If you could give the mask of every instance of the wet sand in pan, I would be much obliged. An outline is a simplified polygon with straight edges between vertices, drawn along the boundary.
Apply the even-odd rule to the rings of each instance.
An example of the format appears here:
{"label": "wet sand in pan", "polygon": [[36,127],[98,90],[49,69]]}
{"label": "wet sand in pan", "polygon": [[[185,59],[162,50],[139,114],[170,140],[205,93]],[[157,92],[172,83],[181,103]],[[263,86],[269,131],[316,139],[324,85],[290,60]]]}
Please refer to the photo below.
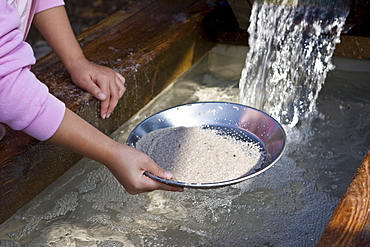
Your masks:
{"label": "wet sand in pan", "polygon": [[259,144],[252,142],[246,142],[242,140],[238,140],[228,135],[223,135],[219,130],[200,128],[202,127],[176,127],[174,128],[167,128],[153,131],[143,136],[136,144],[137,148],[150,156],[161,167],[170,171],[174,174],[173,179],[185,183],[211,183],[235,179],[244,175],[254,168],[260,165],[261,161],[261,149]]}

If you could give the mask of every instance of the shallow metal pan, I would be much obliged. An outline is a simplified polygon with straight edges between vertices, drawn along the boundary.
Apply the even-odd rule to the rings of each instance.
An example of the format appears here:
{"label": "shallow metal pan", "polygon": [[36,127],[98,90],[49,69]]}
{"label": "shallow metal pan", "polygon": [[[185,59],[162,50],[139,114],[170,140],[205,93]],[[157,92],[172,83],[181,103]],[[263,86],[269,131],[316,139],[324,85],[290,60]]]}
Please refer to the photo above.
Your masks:
{"label": "shallow metal pan", "polygon": [[170,108],[157,113],[149,117],[143,121],[132,131],[127,140],[127,144],[134,147],[136,143],[141,137],[150,132],[160,129],[174,127],[184,127],[205,126],[222,130],[226,133],[238,134],[239,138],[251,140],[260,144],[266,154],[261,166],[251,171],[240,177],[230,180],[211,183],[188,183],[161,178],[150,173],[146,172],[145,174],[152,178],[165,183],[184,187],[199,188],[211,188],[225,186],[241,182],[251,178],[265,171],[274,165],[282,155],[286,144],[286,135],[281,125],[274,119],[267,114],[254,108],[234,103],[218,102],[201,102],[197,103],[187,104]]}

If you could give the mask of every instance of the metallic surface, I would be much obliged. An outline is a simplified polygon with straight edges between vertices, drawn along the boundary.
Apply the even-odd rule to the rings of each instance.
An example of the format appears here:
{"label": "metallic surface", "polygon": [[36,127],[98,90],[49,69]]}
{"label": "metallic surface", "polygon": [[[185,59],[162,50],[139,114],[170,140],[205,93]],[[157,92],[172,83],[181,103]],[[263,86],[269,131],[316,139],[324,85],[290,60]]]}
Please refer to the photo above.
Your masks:
{"label": "metallic surface", "polygon": [[132,131],[127,140],[127,144],[134,147],[137,141],[146,134],[152,131],[165,128],[176,127],[188,127],[201,126],[207,128],[215,128],[220,130],[224,129],[226,134],[230,133],[245,141],[251,141],[258,142],[263,149],[266,155],[265,159],[259,168],[247,173],[241,177],[231,180],[212,183],[185,183],[161,178],[147,172],[145,174],[153,178],[165,183],[186,187],[197,188],[209,188],[225,186],[237,183],[253,177],[263,172],[274,165],[282,155],[286,144],[286,136],[284,130],[278,122],[265,113],[256,109],[242,105],[233,103],[217,102],[200,102],[173,107],[157,113],[149,117],[143,121]]}

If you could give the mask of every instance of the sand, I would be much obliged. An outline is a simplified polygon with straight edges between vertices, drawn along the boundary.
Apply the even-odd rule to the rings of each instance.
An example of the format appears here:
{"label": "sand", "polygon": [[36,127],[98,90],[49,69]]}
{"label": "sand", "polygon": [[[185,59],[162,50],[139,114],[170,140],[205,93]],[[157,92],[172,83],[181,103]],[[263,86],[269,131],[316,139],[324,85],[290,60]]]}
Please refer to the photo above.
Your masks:
{"label": "sand", "polygon": [[177,127],[157,130],[144,135],[136,144],[136,148],[147,154],[160,166],[172,172],[174,175],[172,179],[178,181],[186,183],[211,183],[230,180],[240,177],[261,165],[263,153],[259,144],[254,142],[239,140],[229,135],[223,135],[219,130],[196,127]]}

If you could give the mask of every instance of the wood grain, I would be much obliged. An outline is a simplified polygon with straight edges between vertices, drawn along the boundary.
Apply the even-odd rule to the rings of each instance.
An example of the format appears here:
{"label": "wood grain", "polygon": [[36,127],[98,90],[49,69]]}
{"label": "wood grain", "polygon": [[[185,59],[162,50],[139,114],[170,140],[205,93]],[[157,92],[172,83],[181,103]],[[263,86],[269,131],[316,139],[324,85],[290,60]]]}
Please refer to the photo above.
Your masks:
{"label": "wood grain", "polygon": [[333,216],[326,229],[322,235],[317,246],[319,247],[338,246],[347,246],[345,247],[354,246],[370,246],[370,150],[369,150],[354,178],[347,190],[340,204],[337,208]]}

